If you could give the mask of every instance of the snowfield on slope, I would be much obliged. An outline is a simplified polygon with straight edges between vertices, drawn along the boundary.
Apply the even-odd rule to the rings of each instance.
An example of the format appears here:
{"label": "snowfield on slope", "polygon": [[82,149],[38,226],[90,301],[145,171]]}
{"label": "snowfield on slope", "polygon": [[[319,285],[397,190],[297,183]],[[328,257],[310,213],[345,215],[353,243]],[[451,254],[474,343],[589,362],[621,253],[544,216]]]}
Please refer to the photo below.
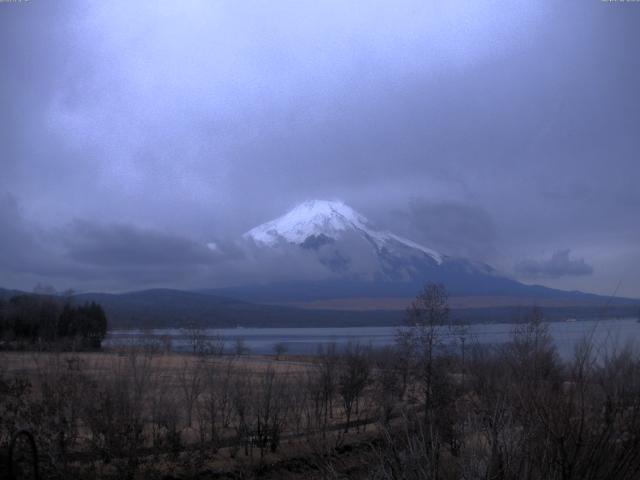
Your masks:
{"label": "snowfield on slope", "polygon": [[379,249],[385,249],[395,250],[398,245],[413,251],[418,251],[430,257],[440,265],[443,261],[442,256],[434,250],[386,231],[380,231],[372,228],[369,221],[362,215],[341,201],[311,200],[297,206],[283,216],[258,226],[245,233],[242,237],[251,239],[257,243],[269,246],[273,246],[282,241],[298,244],[302,244],[309,237],[323,235],[337,241],[347,231],[355,231],[371,242]]}

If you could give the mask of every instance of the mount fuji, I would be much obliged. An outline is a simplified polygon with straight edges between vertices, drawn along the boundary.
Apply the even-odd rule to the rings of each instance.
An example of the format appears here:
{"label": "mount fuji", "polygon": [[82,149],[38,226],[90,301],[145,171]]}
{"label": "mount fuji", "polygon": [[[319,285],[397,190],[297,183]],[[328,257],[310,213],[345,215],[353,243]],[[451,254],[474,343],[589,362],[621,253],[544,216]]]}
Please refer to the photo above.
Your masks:
{"label": "mount fuji", "polygon": [[348,308],[355,303],[373,305],[377,308],[396,308],[393,299],[400,305],[416,295],[427,282],[443,283],[453,297],[483,299],[480,303],[486,304],[489,297],[511,304],[558,302],[562,304],[603,304],[603,297],[579,292],[568,292],[535,285],[526,285],[504,275],[487,264],[463,258],[453,257],[388,231],[375,228],[368,219],[341,201],[311,200],[300,204],[280,217],[250,229],[242,237],[242,242],[250,244],[257,253],[278,253],[283,265],[295,272],[299,262],[312,263],[321,276],[311,279],[306,277],[219,289],[215,292],[254,302],[273,303],[324,308]]}
{"label": "mount fuji", "polygon": [[[605,312],[610,316],[628,316],[637,314],[638,300],[617,298],[613,303],[610,298],[579,292],[569,292],[520,283],[483,263],[463,258],[457,258],[376,227],[362,215],[341,201],[314,200],[302,203],[280,217],[250,229],[238,241],[237,258],[241,265],[237,267],[236,286],[212,289],[184,290],[156,289],[115,294],[89,293],[74,296],[78,302],[95,301],[103,305],[113,325],[129,327],[186,326],[194,323],[210,327],[329,327],[397,325],[402,322],[403,312],[428,281],[442,283],[450,293],[450,304],[456,319],[472,322],[518,321],[531,305],[542,306],[545,318],[556,319],[599,317]],[[0,298],[20,293],[0,290]],[[212,242],[208,246],[213,252],[221,247]]]}
{"label": "mount fuji", "polygon": [[379,231],[372,229],[368,220],[362,215],[340,201],[329,201],[311,200],[301,204],[283,216],[254,228],[247,232],[244,236],[264,245],[272,246],[282,240],[303,246],[316,246],[324,242],[331,243],[349,232],[355,232],[368,241],[378,252],[402,250],[406,253],[412,253],[427,257],[432,261],[438,264],[442,264],[442,256],[434,250],[398,236],[386,231]]}
{"label": "mount fuji", "polygon": [[253,242],[260,248],[272,249],[277,248],[296,247],[315,253],[319,262],[330,272],[344,278],[366,280],[408,280],[417,274],[420,269],[436,267],[443,263],[444,257],[434,250],[398,236],[390,232],[374,229],[366,218],[342,202],[313,200],[302,203],[281,217],[256,227],[244,234],[243,238]]}

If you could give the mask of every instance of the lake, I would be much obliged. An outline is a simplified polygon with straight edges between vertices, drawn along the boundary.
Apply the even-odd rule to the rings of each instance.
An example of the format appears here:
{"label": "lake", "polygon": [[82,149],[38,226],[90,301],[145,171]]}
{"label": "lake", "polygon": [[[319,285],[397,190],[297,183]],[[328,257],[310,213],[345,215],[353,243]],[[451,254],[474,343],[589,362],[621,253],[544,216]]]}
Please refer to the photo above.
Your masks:
{"label": "lake", "polygon": [[[225,340],[226,351],[230,353],[234,351],[236,342],[240,339],[249,352],[255,354],[273,354],[275,344],[284,344],[289,354],[316,354],[319,345],[336,344],[339,349],[351,343],[375,347],[393,346],[397,327],[349,327],[347,328],[258,328],[204,329],[200,331],[205,337],[214,338],[221,335]],[[634,318],[622,319],[586,320],[571,322],[553,322],[548,324],[550,332],[555,341],[559,353],[565,360],[572,356],[576,345],[586,337],[591,336],[596,347],[601,349],[624,346],[628,344],[640,344],[640,323]],[[142,344],[151,340],[166,342],[175,351],[188,351],[190,347],[190,332],[184,329],[155,329],[146,331],[136,330],[116,330],[110,331],[103,345],[109,347]],[[502,323],[504,324],[476,324],[466,326],[465,343],[468,346],[475,344],[487,345],[504,343],[509,341],[517,324]],[[459,336],[448,334],[448,329],[442,329],[448,344],[455,345],[459,340]]]}

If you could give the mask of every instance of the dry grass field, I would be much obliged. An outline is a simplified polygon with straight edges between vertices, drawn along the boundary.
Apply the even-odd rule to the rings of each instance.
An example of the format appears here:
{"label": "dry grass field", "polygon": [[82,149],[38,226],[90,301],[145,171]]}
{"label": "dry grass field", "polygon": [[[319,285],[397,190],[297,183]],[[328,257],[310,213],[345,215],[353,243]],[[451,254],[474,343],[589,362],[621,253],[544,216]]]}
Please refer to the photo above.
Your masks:
{"label": "dry grass field", "polygon": [[[337,357],[333,354],[327,357],[331,365],[322,365],[322,359],[310,357],[210,356],[155,352],[142,349],[128,349],[118,351],[82,353],[22,352],[0,352],[1,375],[8,386],[19,379],[23,384],[14,386],[14,405],[4,404],[5,409],[15,409],[22,418],[20,427],[33,432],[41,451],[53,461],[64,455],[64,464],[48,464],[50,475],[110,478],[193,477],[199,472],[234,475],[238,472],[259,471],[267,478],[274,471],[275,478],[282,478],[290,470],[308,469],[311,475],[321,475],[321,470],[313,460],[331,449],[367,439],[367,426],[375,412],[371,402],[360,401],[357,412],[349,415],[352,426],[346,431],[346,415],[337,398],[333,379],[323,378],[329,368],[337,368]],[[15,430],[19,425],[5,425]]]}
{"label": "dry grass field", "polygon": [[[560,361],[546,325],[534,319],[515,331],[511,341],[499,347],[469,345],[463,356],[440,350],[439,330],[432,324],[416,325],[394,348],[378,351],[353,345],[340,352],[330,347],[312,357],[280,357],[166,353],[148,346],[90,353],[0,352],[0,477],[32,478],[36,464],[43,479],[291,479],[450,480],[494,479],[565,480],[591,479],[636,480],[640,472],[640,358],[635,350],[621,349],[596,353],[588,341],[578,347],[573,361]],[[38,459],[34,463],[29,438],[33,438]]]}

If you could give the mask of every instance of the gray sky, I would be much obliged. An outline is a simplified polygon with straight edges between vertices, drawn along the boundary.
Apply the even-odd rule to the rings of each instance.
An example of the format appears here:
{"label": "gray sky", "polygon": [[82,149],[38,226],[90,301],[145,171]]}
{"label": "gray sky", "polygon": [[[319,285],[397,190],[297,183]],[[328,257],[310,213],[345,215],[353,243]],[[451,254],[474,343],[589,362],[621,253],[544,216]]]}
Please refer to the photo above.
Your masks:
{"label": "gray sky", "polygon": [[[0,4],[0,116],[0,286],[30,288],[40,281],[61,288],[118,290],[162,285],[181,287],[212,285],[244,272],[233,241],[239,234],[308,198],[340,198],[381,225],[446,253],[481,259],[524,281],[609,294],[621,280],[621,294],[640,297],[640,88],[640,3],[591,1],[414,1],[110,2],[32,0]],[[214,239],[227,246],[215,255],[203,248],[204,242]]]}

